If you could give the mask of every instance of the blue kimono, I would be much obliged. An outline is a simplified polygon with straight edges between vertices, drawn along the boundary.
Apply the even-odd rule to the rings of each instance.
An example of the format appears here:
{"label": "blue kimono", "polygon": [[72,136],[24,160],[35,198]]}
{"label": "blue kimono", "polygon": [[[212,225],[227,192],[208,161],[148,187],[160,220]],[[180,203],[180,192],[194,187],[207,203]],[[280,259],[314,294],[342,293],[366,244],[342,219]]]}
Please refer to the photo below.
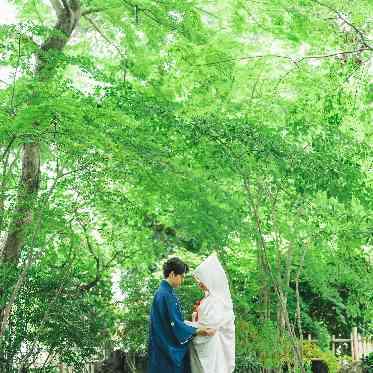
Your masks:
{"label": "blue kimono", "polygon": [[166,280],[163,280],[159,288],[155,294],[151,310],[150,319],[149,358],[149,362],[148,373],[190,373],[190,369],[188,349],[188,343],[197,332],[196,328],[186,325],[184,321],[179,301],[173,289]]}

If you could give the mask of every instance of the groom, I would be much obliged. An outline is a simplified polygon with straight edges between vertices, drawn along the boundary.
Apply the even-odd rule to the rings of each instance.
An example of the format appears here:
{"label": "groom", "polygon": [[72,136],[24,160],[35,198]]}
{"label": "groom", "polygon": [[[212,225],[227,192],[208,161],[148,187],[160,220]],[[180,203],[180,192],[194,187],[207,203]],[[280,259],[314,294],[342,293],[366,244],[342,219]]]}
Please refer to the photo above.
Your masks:
{"label": "groom", "polygon": [[195,335],[212,336],[216,331],[206,328],[197,329],[191,326],[185,325],[179,300],[173,289],[180,287],[184,279],[184,275],[188,272],[188,266],[181,260],[175,257],[170,259],[164,264],[163,269],[164,279],[154,296],[150,317],[149,358],[149,364],[148,373],[190,373],[189,357],[188,350],[188,344]]}

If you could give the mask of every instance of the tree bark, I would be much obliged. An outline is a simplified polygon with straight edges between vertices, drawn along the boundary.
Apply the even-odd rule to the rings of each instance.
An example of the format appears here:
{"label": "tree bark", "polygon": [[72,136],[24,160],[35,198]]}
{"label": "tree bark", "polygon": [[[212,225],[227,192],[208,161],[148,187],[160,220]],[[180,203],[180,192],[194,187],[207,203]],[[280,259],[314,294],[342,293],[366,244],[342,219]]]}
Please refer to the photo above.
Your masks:
{"label": "tree bark", "polygon": [[27,224],[31,223],[32,208],[31,207],[39,189],[40,179],[40,148],[38,143],[24,144],[23,145],[22,173],[16,211],[7,238],[4,249],[4,261],[17,264],[21,248],[24,242],[24,232]]}
{"label": "tree bark", "polygon": [[[9,228],[8,233],[3,252],[3,262],[8,263],[17,264],[19,260],[20,254],[25,241],[27,229],[32,227],[32,214],[35,201],[38,195],[40,183],[40,161],[41,157],[39,140],[31,139],[31,142],[23,144],[22,167],[22,173],[14,216]],[[56,66],[55,58],[50,63],[49,54],[52,51],[61,52],[66,45],[80,18],[80,0],[61,1],[57,0],[51,0],[51,3],[56,12],[57,20],[52,36],[47,39],[41,47],[37,57],[37,65],[35,73],[35,79],[41,81],[47,81],[53,77],[53,72]],[[37,122],[33,125],[37,126]]]}

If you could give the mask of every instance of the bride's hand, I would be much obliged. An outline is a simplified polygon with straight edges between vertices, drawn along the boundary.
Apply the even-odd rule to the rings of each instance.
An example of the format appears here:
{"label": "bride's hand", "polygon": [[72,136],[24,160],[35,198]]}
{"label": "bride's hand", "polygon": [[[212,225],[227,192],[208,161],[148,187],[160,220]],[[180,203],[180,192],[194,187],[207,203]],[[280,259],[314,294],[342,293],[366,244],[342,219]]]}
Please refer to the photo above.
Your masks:
{"label": "bride's hand", "polygon": [[197,320],[197,312],[193,312],[192,315],[192,322],[196,322]]}
{"label": "bride's hand", "polygon": [[210,328],[206,328],[205,327],[198,329],[197,334],[197,335],[202,336],[207,336],[211,337],[215,335],[216,331],[217,330]]}
{"label": "bride's hand", "polygon": [[214,336],[216,334],[216,330],[212,328],[207,328],[206,331],[207,336],[213,337],[211,336]]}

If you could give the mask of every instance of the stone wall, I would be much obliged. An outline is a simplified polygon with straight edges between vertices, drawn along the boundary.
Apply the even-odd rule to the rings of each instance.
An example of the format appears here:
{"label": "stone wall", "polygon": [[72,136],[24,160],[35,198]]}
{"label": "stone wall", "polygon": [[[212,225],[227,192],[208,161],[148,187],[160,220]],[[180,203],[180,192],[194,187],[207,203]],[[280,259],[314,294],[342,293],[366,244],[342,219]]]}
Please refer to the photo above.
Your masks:
{"label": "stone wall", "polygon": [[363,373],[360,362],[355,362],[347,364],[341,369],[340,373]]}
{"label": "stone wall", "polygon": [[126,354],[123,350],[116,350],[110,354],[110,355],[105,361],[95,364],[94,372],[97,373],[146,373],[146,358],[141,356],[134,356]]}

